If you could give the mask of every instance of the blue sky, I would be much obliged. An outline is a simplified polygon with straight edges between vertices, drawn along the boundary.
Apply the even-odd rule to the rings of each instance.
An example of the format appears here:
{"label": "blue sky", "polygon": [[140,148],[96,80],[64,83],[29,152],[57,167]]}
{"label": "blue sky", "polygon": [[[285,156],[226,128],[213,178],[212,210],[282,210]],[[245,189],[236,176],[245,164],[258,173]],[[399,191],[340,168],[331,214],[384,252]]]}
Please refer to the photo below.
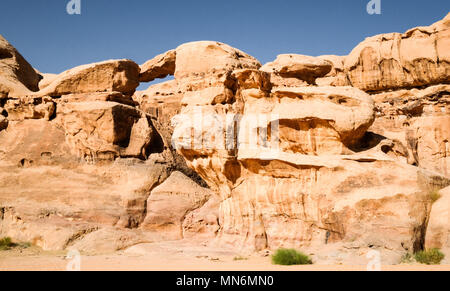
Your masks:
{"label": "blue sky", "polygon": [[366,37],[385,32],[403,32],[412,27],[430,24],[443,18],[450,10],[450,0],[382,0],[382,15],[367,15],[366,6],[369,0],[239,0],[186,0],[182,1],[128,0],[82,0],[82,15],[67,15],[66,8],[67,0],[1,0],[2,14],[0,18],[0,33],[16,47],[33,66],[45,73],[58,73],[78,65],[110,59],[129,58],[140,64],[160,53],[176,47],[185,42],[201,40],[215,40],[230,44],[254,56],[264,63],[272,60],[280,53],[296,53],[310,55],[332,54],[345,55]]}

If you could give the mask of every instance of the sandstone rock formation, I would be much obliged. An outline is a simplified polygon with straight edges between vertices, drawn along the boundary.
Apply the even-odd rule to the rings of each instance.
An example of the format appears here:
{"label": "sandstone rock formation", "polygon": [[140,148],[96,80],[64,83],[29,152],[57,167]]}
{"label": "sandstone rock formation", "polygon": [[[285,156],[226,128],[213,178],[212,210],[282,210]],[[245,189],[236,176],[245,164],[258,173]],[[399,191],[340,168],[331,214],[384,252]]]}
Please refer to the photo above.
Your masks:
{"label": "sandstone rock formation", "polygon": [[214,194],[209,190],[200,186],[180,172],[175,171],[171,175],[165,182],[154,189],[151,193],[147,203],[147,215],[142,225],[142,229],[155,230],[167,233],[173,233],[174,240],[183,238],[182,224],[185,219],[186,215],[193,211],[202,207],[211,197]]}
{"label": "sandstone rock formation", "polygon": [[173,75],[175,71],[176,53],[174,50],[172,50],[157,56],[154,59],[150,60],[141,66],[140,75],[140,82],[150,82],[158,78],[162,79],[169,75]]}
{"label": "sandstone rock formation", "polygon": [[416,27],[403,34],[397,33],[386,34],[370,37],[356,47],[345,60],[345,69],[352,85],[366,91],[381,91],[391,89],[409,88],[450,82],[450,60],[449,56],[450,18],[448,14],[446,18],[428,27]]}
{"label": "sandstone rock formation", "polygon": [[40,77],[26,60],[21,56],[19,52],[0,35],[0,100],[9,96],[13,96],[17,97],[26,95],[34,91],[38,91],[38,85]]}
{"label": "sandstone rock formation", "polygon": [[450,249],[450,186],[440,191],[440,196],[438,200],[433,204],[432,209],[430,215],[430,220],[428,226],[426,240],[426,248],[430,249],[433,248],[445,249],[448,252]]}
{"label": "sandstone rock formation", "polygon": [[133,107],[113,102],[92,101],[94,102],[74,102],[63,104],[59,104],[57,114],[58,118],[57,120],[65,130],[67,141],[73,148],[74,152],[78,151],[79,158],[88,159],[113,160],[117,157],[121,156],[126,157],[147,158],[151,150],[149,147],[156,137],[150,118],[143,113],[138,111]]}
{"label": "sandstone rock formation", "polygon": [[58,76],[57,74],[43,73],[37,72],[42,76],[42,80],[39,83],[39,90],[42,90],[52,83]]}
{"label": "sandstone rock formation", "polygon": [[274,74],[282,78],[296,78],[307,82],[310,84],[315,84],[315,80],[328,74],[332,69],[332,63],[328,61],[323,59],[300,55],[288,54],[283,55],[279,55],[275,61],[267,64],[262,67],[261,70],[270,73]]}
{"label": "sandstone rock formation", "polygon": [[[448,191],[442,190],[440,199],[434,202],[428,193],[450,186],[450,127],[449,21],[448,17],[432,26],[413,29],[403,34],[386,34],[366,39],[347,56],[326,56],[314,57],[286,54],[263,66],[253,57],[228,45],[211,41],[187,43],[154,58],[140,66],[129,60],[116,60],[81,66],[57,75],[38,74],[5,40],[0,40],[0,235],[34,243],[46,249],[60,250],[73,247],[88,252],[110,252],[148,241],[186,239],[218,244],[251,251],[284,247],[320,248],[338,245],[350,249],[378,248],[401,253],[432,247],[449,248],[447,234]],[[140,82],[149,82],[172,74],[174,79],[134,92]]]}
{"label": "sandstone rock formation", "polygon": [[346,73],[344,69],[344,65],[346,57],[345,56],[327,55],[322,56],[317,57],[319,58],[325,60],[333,64],[331,71],[325,76],[321,78],[316,79],[316,83],[320,86],[351,86],[350,82]]}
{"label": "sandstone rock formation", "polygon": [[100,92],[120,92],[126,95],[132,95],[139,84],[139,76],[140,70],[137,64],[128,60],[111,60],[103,62],[81,66],[64,72],[59,75],[47,86],[43,90],[39,92],[39,96],[61,96],[69,94]]}
{"label": "sandstone rock formation", "polygon": [[[164,138],[153,125],[158,120],[138,108],[132,96],[139,83],[140,66],[129,60],[113,60],[74,68],[61,74],[44,77],[40,92],[32,92],[28,88],[19,94],[4,94],[0,103],[0,221],[0,237],[9,236],[20,241],[29,241],[47,250],[60,250],[75,247],[80,250],[93,252],[115,251],[137,243],[160,240],[169,237],[137,229],[146,218],[146,204],[152,190],[164,181],[173,170],[183,170],[183,166],[166,145],[170,145],[170,135]],[[16,81],[30,69],[33,75],[36,71],[30,67],[21,68],[17,65]],[[10,74],[11,69],[2,67],[1,74]],[[7,47],[13,53],[18,54],[14,49]],[[29,88],[37,91],[37,80],[34,88]],[[193,177],[192,171],[184,170]]]}
{"label": "sandstone rock formation", "polygon": [[439,172],[445,176],[450,178],[450,160],[449,156],[450,124],[450,85],[436,85],[421,89],[401,90],[390,92],[380,93],[373,96],[377,105],[377,118],[371,130],[376,133],[391,139],[400,141],[407,150],[408,163],[427,169]]}
{"label": "sandstone rock formation", "polygon": [[[350,87],[283,87],[267,85],[269,76],[256,65],[249,66],[248,56],[240,65],[233,56],[240,53],[217,54],[215,49],[208,51],[210,68],[203,62],[195,64],[188,54],[178,53],[175,77],[185,97],[181,114],[174,119],[175,129],[173,139],[179,152],[221,198],[220,227],[219,240],[246,248],[260,249],[284,246],[311,246],[341,241],[353,242],[357,239],[360,246],[376,245],[397,249],[422,249],[429,203],[421,190],[429,183],[446,184],[448,180],[401,162],[396,155],[392,157],[382,150],[388,144],[366,147],[367,131],[375,120],[375,107],[372,98],[361,90]],[[221,75],[216,75],[215,64],[224,63]],[[198,44],[185,44],[180,49],[190,51]],[[177,74],[178,71],[192,71],[196,74]],[[278,124],[278,131],[275,137],[273,124]],[[196,76],[201,76],[208,82],[201,82]],[[260,119],[252,120],[252,114]],[[232,138],[234,134],[238,136],[237,141]],[[400,215],[399,208],[406,212]],[[234,76],[231,80],[223,76]],[[321,75],[329,73],[325,69]]]}

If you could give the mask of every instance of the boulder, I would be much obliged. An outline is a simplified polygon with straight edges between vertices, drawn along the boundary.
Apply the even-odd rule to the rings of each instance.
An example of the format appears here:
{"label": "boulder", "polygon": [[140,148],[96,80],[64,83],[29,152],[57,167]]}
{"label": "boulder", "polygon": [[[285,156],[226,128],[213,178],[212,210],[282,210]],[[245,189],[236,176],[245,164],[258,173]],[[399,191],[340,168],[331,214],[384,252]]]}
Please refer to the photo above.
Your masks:
{"label": "boulder", "polygon": [[59,74],[51,83],[37,94],[41,96],[52,96],[56,97],[64,95],[73,94],[99,92],[120,92],[131,96],[139,84],[139,74],[140,70],[138,65],[132,61],[128,60],[111,60],[103,62],[85,65],[74,68]]}
{"label": "boulder", "polygon": [[234,82],[230,76],[232,71],[238,69],[259,69],[261,65],[259,61],[245,53],[228,45],[222,43],[210,41],[202,41],[183,44],[176,49],[176,63],[175,78],[177,79],[180,91],[195,91],[204,89],[210,87],[224,85],[228,88],[233,88]]}
{"label": "boulder", "polygon": [[264,65],[261,69],[262,71],[274,74],[282,77],[289,78],[294,78],[299,79],[305,81],[310,84],[315,84],[315,80],[328,74],[332,69],[332,63],[326,60],[319,58],[308,56],[292,54],[282,54],[284,55],[279,55],[275,61]]}
{"label": "boulder", "polygon": [[57,111],[57,122],[65,129],[67,142],[71,146],[73,153],[84,159],[92,161],[99,160],[113,160],[118,157],[122,156],[142,158],[146,158],[150,150],[149,147],[152,143],[152,137],[157,135],[152,126],[150,119],[143,113],[133,107],[113,102],[92,101],[94,102],[66,103],[59,105]]}

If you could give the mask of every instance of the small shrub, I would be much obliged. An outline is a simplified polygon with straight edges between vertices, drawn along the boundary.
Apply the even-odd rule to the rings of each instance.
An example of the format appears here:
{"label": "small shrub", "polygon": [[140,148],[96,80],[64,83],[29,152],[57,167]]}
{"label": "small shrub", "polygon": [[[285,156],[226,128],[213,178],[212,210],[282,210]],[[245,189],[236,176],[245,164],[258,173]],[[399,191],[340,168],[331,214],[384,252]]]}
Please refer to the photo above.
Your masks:
{"label": "small shrub", "polygon": [[0,250],[8,250],[15,246],[15,245],[9,237],[5,237],[5,238],[0,239]]}
{"label": "small shrub", "polygon": [[445,257],[445,255],[438,249],[429,249],[431,250],[421,251],[415,254],[415,260],[420,263],[430,265],[439,265],[441,262]]}
{"label": "small shrub", "polygon": [[14,248],[26,249],[31,247],[32,246],[31,243],[27,242],[19,243],[14,243],[11,238],[7,237],[0,239],[0,251],[4,251],[13,249]]}
{"label": "small shrub", "polygon": [[441,193],[440,195],[439,190],[435,189],[432,189],[428,194],[428,198],[430,199],[431,203],[435,203],[437,201],[441,198]]}
{"label": "small shrub", "polygon": [[410,253],[406,253],[401,259],[401,263],[404,264],[410,264],[415,262],[415,260],[414,255]]}
{"label": "small shrub", "polygon": [[272,263],[276,265],[307,265],[312,264],[312,260],[306,255],[293,249],[280,249],[276,251],[276,252],[272,257]]}
{"label": "small shrub", "polygon": [[248,260],[248,258],[240,256],[237,256],[236,258],[235,256],[233,260],[236,261],[243,261]]}

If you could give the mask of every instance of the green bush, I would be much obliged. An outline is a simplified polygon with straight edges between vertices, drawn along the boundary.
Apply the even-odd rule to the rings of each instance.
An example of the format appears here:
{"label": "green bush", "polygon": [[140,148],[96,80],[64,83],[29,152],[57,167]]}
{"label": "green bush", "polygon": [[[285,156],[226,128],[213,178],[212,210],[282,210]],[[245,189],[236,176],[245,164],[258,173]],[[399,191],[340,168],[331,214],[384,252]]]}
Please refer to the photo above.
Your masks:
{"label": "green bush", "polygon": [[429,191],[428,196],[431,202],[431,203],[435,203],[437,201],[442,197],[440,193],[439,194],[439,190],[435,189],[433,189]]}
{"label": "green bush", "polygon": [[272,257],[272,263],[276,265],[308,265],[312,264],[312,260],[306,255],[293,249],[280,249],[276,251],[276,252]]}
{"label": "green bush", "polygon": [[8,250],[12,248],[13,246],[14,248],[14,244],[11,239],[12,238],[7,237],[0,239],[0,250]]}
{"label": "green bush", "polygon": [[402,256],[400,263],[403,264],[410,264],[415,262],[415,260],[414,255],[410,253],[406,253],[406,254]]}
{"label": "green bush", "polygon": [[429,249],[431,250],[421,251],[415,254],[415,258],[417,262],[424,264],[431,265],[439,265],[441,262],[445,257],[445,255],[438,249]]}

